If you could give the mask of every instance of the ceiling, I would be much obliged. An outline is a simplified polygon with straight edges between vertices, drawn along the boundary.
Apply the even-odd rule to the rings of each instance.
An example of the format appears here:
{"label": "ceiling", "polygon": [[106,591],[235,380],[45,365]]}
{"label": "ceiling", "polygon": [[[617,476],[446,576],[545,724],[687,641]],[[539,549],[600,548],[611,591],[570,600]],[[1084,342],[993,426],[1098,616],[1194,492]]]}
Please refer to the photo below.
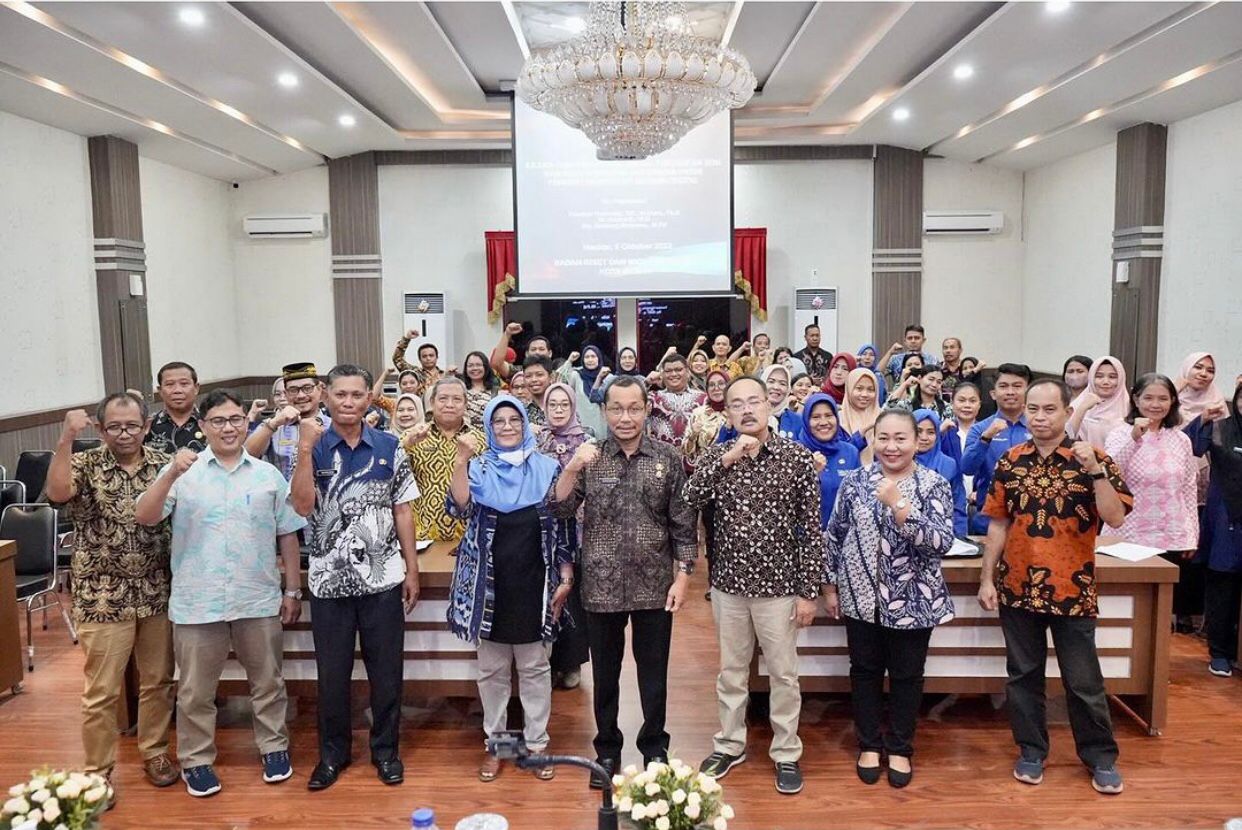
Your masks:
{"label": "ceiling", "polygon": [[[573,36],[586,12],[586,2],[35,2],[0,2],[0,109],[84,135],[115,134],[137,142],[143,155],[225,180],[247,180],[322,164],[326,159],[374,149],[435,149],[509,146],[509,90],[527,53]],[[1242,2],[746,2],[688,3],[687,17],[698,35],[727,42],[750,60],[760,88],[735,121],[735,139],[742,144],[894,144],[954,159],[1027,169],[1109,142],[1118,130],[1147,120],[1166,124],[1242,98]]]}

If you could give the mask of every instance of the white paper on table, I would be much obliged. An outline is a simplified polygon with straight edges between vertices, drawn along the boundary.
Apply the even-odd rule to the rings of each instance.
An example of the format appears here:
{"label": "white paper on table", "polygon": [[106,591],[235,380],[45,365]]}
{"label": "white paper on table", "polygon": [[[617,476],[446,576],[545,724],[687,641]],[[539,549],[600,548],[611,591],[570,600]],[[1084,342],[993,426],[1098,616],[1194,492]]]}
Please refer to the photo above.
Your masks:
{"label": "white paper on table", "polygon": [[433,540],[420,540],[416,542],[416,550],[420,552],[427,549],[434,543]]}
{"label": "white paper on table", "polygon": [[1128,562],[1139,562],[1163,553],[1163,549],[1126,542],[1117,542],[1107,545],[1097,547],[1096,552],[1108,555]]}
{"label": "white paper on table", "polygon": [[962,557],[972,557],[981,555],[981,550],[979,546],[971,542],[955,537],[953,545],[949,551],[945,554],[945,558]]}

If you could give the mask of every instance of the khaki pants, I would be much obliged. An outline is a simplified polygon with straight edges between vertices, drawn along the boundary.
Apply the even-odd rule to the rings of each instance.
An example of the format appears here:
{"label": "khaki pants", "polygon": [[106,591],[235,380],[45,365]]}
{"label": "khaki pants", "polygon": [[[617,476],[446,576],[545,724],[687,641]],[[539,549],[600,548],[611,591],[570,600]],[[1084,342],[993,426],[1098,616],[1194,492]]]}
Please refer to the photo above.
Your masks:
{"label": "khaki pants", "polygon": [[747,738],[746,711],[748,701],[750,668],[756,640],[766,660],[770,687],[770,721],[773,733],[769,754],[774,762],[797,762],[802,755],[802,743],[797,733],[801,706],[796,645],[798,631],[793,620],[796,597],[750,598],[729,594],[713,588],[711,605],[717,628],[721,665],[717,681],[717,694],[721,731],[714,736],[714,751],[736,756],[744,752]]}
{"label": "khaki pants", "polygon": [[484,711],[484,730],[487,737],[506,730],[508,706],[511,694],[511,678],[515,664],[519,681],[519,692],[524,714],[524,735],[527,746],[532,752],[543,752],[549,743],[548,728],[551,705],[551,677],[550,660],[551,646],[542,642],[515,645],[498,643],[483,639],[478,642],[478,687]]}
{"label": "khaki pants", "polygon": [[178,758],[183,769],[210,764],[215,762],[216,694],[220,678],[231,647],[247,675],[252,705],[255,739],[261,755],[289,749],[289,737],[286,724],[287,696],[282,673],[283,659],[283,629],[279,616],[201,624],[174,625],[173,638],[180,683],[177,697],[178,711]]}
{"label": "khaki pants", "polygon": [[166,613],[135,620],[106,623],[83,622],[78,627],[79,640],[86,656],[84,671],[85,681],[82,697],[82,737],[86,758],[85,772],[108,773],[115,764],[118,735],[117,706],[122,689],[125,670],[132,654],[136,663],[139,679],[139,697],[137,731],[138,747],[144,760],[167,753],[173,701],[173,659],[171,641],[171,628]]}

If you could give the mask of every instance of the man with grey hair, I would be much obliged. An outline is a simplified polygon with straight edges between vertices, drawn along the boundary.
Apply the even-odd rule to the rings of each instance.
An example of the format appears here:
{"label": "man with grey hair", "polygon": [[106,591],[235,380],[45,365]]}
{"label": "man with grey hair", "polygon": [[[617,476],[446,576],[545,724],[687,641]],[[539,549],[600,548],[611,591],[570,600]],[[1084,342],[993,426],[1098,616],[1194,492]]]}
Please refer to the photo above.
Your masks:
{"label": "man with grey hair", "polygon": [[420,494],[413,504],[418,538],[436,541],[456,541],[465,534],[465,520],[452,518],[445,509],[457,448],[458,435],[471,435],[477,456],[486,446],[486,438],[481,431],[466,421],[466,385],[459,376],[445,375],[435,382],[431,391],[432,422],[418,423],[403,436],[403,444],[409,456],[411,469]]}

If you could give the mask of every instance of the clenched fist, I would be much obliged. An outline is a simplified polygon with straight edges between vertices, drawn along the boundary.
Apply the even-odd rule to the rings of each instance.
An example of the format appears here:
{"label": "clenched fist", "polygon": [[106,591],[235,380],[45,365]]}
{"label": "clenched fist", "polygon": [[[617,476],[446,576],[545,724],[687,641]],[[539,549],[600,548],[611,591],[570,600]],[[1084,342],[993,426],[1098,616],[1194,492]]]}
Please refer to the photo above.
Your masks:
{"label": "clenched fist", "polygon": [[568,364],[573,365],[577,363],[580,357],[580,352],[576,351],[572,351],[568,357]]}
{"label": "clenched fist", "polygon": [[900,491],[896,483],[887,478],[881,478],[876,487],[876,496],[879,501],[892,509],[902,498]]}
{"label": "clenched fist", "polygon": [[1134,441],[1140,441],[1144,432],[1150,428],[1151,420],[1147,418],[1140,417],[1136,417],[1132,429],[1132,437]]}
{"label": "clenched fist", "polygon": [[84,409],[74,409],[66,413],[63,426],[63,435],[71,441],[79,436],[81,432],[91,425],[91,419]]}
{"label": "clenched fist", "polygon": [[991,440],[1005,430],[1008,425],[1003,418],[996,417],[983,432],[981,436],[983,440]]}
{"label": "clenched fist", "polygon": [[413,329],[405,331],[405,338],[408,342],[416,339],[420,336],[417,331]]}
{"label": "clenched fist", "polygon": [[405,432],[402,439],[402,443],[407,449],[411,448],[429,436],[431,425],[426,422],[420,422]]}
{"label": "clenched fist", "polygon": [[1222,419],[1228,415],[1228,411],[1227,404],[1222,401],[1216,401],[1205,408],[1201,417],[1203,423],[1208,423]]}
{"label": "clenched fist", "polygon": [[521,334],[523,330],[522,324],[517,322],[512,322],[506,325],[505,332],[511,337],[516,336]]}
{"label": "clenched fist", "polygon": [[304,419],[299,422],[299,447],[308,452],[315,446],[324,432],[324,426],[318,417],[313,417]]}
{"label": "clenched fist", "polygon": [[291,405],[286,405],[279,410],[271,419],[275,427],[283,426],[296,423],[301,419],[301,413],[297,408]]}
{"label": "clenched fist", "polygon": [[170,467],[170,471],[174,479],[178,478],[182,475],[194,464],[198,457],[197,453],[187,448],[183,448],[178,450],[174,457]]}
{"label": "clenched fist", "polygon": [[1094,447],[1089,443],[1085,441],[1075,441],[1072,447],[1073,454],[1078,461],[1087,472],[1093,475],[1101,471],[1101,466],[1098,460]]}
{"label": "clenched fist", "polygon": [[266,408],[268,401],[265,399],[258,398],[253,400],[248,411],[247,418],[252,423],[257,421],[262,412]]}
{"label": "clenched fist", "polygon": [[743,434],[738,436],[733,445],[722,457],[722,461],[727,461],[727,466],[740,460],[744,457],[756,458],[762,445],[758,439],[751,435]]}
{"label": "clenched fist", "polygon": [[813,453],[812,458],[817,474],[822,474],[827,465],[827,460],[823,453],[817,451]]}
{"label": "clenched fist", "polygon": [[467,432],[463,431],[458,433],[456,440],[456,456],[459,461],[468,461],[476,454],[478,447],[474,436]]}
{"label": "clenched fist", "polygon": [[1083,392],[1079,400],[1079,409],[1085,413],[1089,411],[1100,404],[1103,400],[1097,395],[1089,390]]}
{"label": "clenched fist", "polygon": [[571,468],[575,473],[591,465],[598,458],[599,452],[597,445],[592,441],[586,441],[578,447],[567,466],[567,469]]}
{"label": "clenched fist", "polygon": [[697,349],[706,344],[707,340],[708,339],[706,335],[700,334],[696,339],[694,343],[694,348]]}

